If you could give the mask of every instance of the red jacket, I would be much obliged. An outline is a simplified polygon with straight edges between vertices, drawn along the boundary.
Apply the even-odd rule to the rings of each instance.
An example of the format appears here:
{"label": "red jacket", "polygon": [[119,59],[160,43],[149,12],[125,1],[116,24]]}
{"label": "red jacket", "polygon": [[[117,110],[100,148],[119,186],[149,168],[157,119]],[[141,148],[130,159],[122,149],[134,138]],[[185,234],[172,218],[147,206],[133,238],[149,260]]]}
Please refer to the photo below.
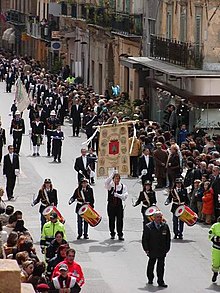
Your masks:
{"label": "red jacket", "polygon": [[213,189],[211,188],[208,190],[203,192],[204,196],[202,198],[203,204],[202,213],[209,215],[212,215],[214,211],[214,206]]}
{"label": "red jacket", "polygon": [[56,265],[56,266],[53,272],[52,278],[53,278],[59,275],[59,266],[62,264],[66,264],[68,267],[69,272],[72,276],[76,278],[76,281],[81,288],[84,285],[85,281],[83,273],[80,265],[74,261],[74,262],[70,264],[70,263],[65,260]]}

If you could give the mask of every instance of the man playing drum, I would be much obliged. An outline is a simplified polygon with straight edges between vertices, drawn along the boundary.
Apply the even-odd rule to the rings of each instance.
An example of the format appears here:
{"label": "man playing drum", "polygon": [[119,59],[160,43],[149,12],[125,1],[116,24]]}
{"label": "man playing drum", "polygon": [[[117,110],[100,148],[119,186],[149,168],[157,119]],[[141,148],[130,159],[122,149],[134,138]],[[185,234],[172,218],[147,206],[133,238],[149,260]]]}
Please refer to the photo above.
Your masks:
{"label": "man playing drum", "polygon": [[120,176],[115,169],[114,171],[110,176],[110,177],[106,179],[105,183],[105,187],[108,191],[108,200],[107,211],[109,219],[109,227],[111,238],[111,239],[115,239],[115,220],[116,222],[116,227],[119,240],[123,241],[124,240],[123,235],[123,215],[124,213],[122,201],[125,201],[128,196],[128,193],[127,188],[124,184],[120,183]]}
{"label": "man playing drum", "polygon": [[183,234],[184,222],[178,218],[175,214],[177,208],[181,205],[188,205],[189,203],[189,199],[187,194],[187,190],[185,189],[181,178],[177,178],[173,187],[170,191],[169,195],[165,203],[165,205],[167,205],[172,202],[173,202],[171,209],[171,211],[173,214],[173,225],[174,239],[177,239],[177,236],[179,239],[183,239]]}
{"label": "man playing drum", "polygon": [[77,237],[78,241],[82,236],[83,233],[84,235],[84,239],[89,239],[88,234],[88,223],[79,215],[79,211],[83,204],[89,204],[93,209],[94,205],[94,199],[93,190],[89,184],[88,185],[88,181],[86,178],[82,178],[80,183],[79,185],[74,192],[73,196],[71,197],[69,201],[69,205],[73,203],[76,199],[77,201],[76,209],[75,211],[77,214],[78,235]]}

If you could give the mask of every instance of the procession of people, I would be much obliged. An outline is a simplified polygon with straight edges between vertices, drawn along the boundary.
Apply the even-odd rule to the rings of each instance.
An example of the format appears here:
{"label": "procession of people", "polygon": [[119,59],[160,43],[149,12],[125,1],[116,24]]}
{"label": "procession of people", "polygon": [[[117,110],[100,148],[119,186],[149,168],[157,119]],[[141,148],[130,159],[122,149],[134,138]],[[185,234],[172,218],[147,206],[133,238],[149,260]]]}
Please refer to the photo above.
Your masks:
{"label": "procession of people", "polygon": [[[139,193],[132,199],[133,207],[141,205],[140,224],[142,231],[142,246],[148,258],[147,270],[146,274],[148,285],[152,285],[154,281],[154,267],[157,261],[157,282],[159,287],[168,287],[164,279],[166,254],[170,251],[171,235],[169,226],[161,211],[171,204],[170,218],[173,222],[173,239],[182,241],[184,237],[184,226],[205,225],[210,226],[209,237],[213,244],[212,253],[212,282],[216,282],[220,267],[220,226],[219,222],[220,210],[219,194],[220,190],[220,136],[213,136],[198,129],[189,132],[185,124],[178,123],[174,105],[168,103],[162,124],[148,120],[144,110],[145,100],[130,117],[118,110],[125,104],[124,93],[118,96],[102,95],[96,94],[91,86],[76,83],[70,78],[65,78],[62,68],[59,73],[53,74],[41,67],[39,63],[31,58],[2,54],[0,58],[0,64],[3,71],[2,79],[6,84],[6,92],[11,92],[13,84],[18,80],[22,83],[29,98],[29,105],[20,112],[16,100],[12,106],[12,117],[9,134],[12,136],[13,144],[8,145],[8,154],[4,154],[3,147],[7,142],[5,130],[0,123],[0,164],[3,156],[3,174],[6,179],[5,191],[10,205],[6,205],[0,192],[0,258],[16,259],[21,269],[21,281],[32,284],[36,292],[79,292],[86,281],[81,267],[74,259],[77,251],[71,247],[66,233],[65,216],[60,213],[58,205],[60,199],[58,190],[53,187],[55,183],[49,178],[44,179],[36,197],[30,205],[34,206],[39,204],[41,238],[40,243],[43,261],[39,260],[34,248],[32,236],[26,227],[20,211],[13,211],[14,190],[17,179],[20,175],[20,155],[22,151],[22,137],[30,126],[29,134],[33,152],[32,157],[42,157],[41,143],[46,139],[46,151],[47,157],[53,156],[53,163],[62,163],[62,153],[65,142],[65,132],[61,126],[70,121],[72,136],[77,140],[80,135],[80,129],[85,131],[87,142],[81,149],[81,155],[74,158],[73,168],[76,173],[78,185],[73,187],[73,193],[66,205],[76,203],[75,211],[77,219],[77,240],[83,239],[89,241],[89,230],[98,225],[102,218],[96,210],[95,188],[97,164],[99,160],[99,128],[106,125],[113,125],[135,120],[129,127],[128,145],[130,149],[128,178],[139,184]],[[106,214],[111,242],[117,237],[119,241],[127,241],[124,231],[125,215],[125,204],[131,193],[118,169],[114,166],[106,176],[103,188],[106,194]],[[160,190],[165,190],[167,195],[164,205],[159,207],[157,197]],[[22,111],[29,111],[30,125],[25,125]],[[25,72],[25,65],[29,65],[29,70]],[[112,144],[113,148],[117,152],[117,145]]]}

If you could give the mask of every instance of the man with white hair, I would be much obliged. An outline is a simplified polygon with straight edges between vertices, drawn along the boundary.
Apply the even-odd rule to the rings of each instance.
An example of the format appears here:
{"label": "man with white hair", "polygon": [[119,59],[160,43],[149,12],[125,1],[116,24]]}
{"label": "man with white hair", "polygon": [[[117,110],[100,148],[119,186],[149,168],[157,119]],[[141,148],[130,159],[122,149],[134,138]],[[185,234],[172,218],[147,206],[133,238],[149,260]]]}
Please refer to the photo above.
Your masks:
{"label": "man with white hair", "polygon": [[165,258],[170,249],[170,245],[171,239],[169,226],[163,221],[163,215],[160,211],[156,211],[154,215],[154,220],[146,225],[143,232],[142,241],[142,245],[145,252],[149,258],[147,269],[148,284],[153,284],[154,274],[154,266],[157,261],[157,278],[158,286],[165,288],[169,286],[164,282],[164,274]]}

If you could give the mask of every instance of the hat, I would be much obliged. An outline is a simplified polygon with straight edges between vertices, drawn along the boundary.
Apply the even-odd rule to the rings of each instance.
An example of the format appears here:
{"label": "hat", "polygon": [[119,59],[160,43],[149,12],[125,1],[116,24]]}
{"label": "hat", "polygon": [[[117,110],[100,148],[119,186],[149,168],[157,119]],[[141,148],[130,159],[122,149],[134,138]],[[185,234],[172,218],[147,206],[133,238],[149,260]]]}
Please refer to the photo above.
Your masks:
{"label": "hat", "polygon": [[59,271],[64,270],[64,271],[68,271],[68,266],[65,264],[61,264],[59,267]]}
{"label": "hat", "polygon": [[89,183],[89,182],[85,177],[81,179],[80,182],[85,182]]}
{"label": "hat", "polygon": [[38,284],[36,288],[38,292],[43,292],[47,291],[49,291],[47,290],[51,288],[46,284],[42,283],[43,284]]}
{"label": "hat", "polygon": [[50,116],[51,115],[55,116],[56,114],[55,110],[53,110],[50,112]]}
{"label": "hat", "polygon": [[144,182],[144,185],[152,185],[152,182],[149,180],[148,180]]}
{"label": "hat", "polygon": [[20,111],[16,110],[18,111],[15,111],[15,115],[20,115]]}
{"label": "hat", "polygon": [[161,146],[163,144],[161,142],[157,142],[156,145],[157,146]]}
{"label": "hat", "polygon": [[52,212],[50,215],[50,219],[57,219],[58,216],[57,215],[55,212]]}
{"label": "hat", "polygon": [[174,181],[177,183],[182,183],[182,179],[180,178],[178,178]]}
{"label": "hat", "polygon": [[51,179],[47,178],[44,180],[45,185],[47,183],[51,183]]}

